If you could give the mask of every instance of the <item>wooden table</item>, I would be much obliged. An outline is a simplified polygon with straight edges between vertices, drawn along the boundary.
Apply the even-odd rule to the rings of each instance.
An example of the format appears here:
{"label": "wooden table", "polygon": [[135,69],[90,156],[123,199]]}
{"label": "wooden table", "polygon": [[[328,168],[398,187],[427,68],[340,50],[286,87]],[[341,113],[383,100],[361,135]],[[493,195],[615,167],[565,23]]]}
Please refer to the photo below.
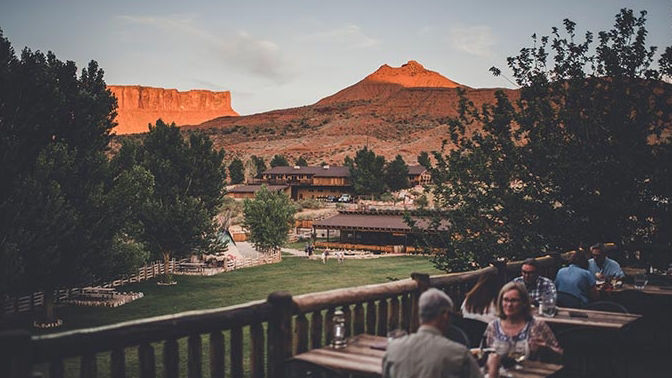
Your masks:
{"label": "wooden table", "polygon": [[635,291],[653,295],[659,295],[672,296],[672,286],[664,286],[652,284],[647,284],[644,289],[635,289],[634,285],[626,283],[622,287],[618,288],[614,288],[609,291],[613,293],[617,293],[627,291]]}
{"label": "wooden table", "polygon": [[[642,315],[634,314],[629,314],[601,311],[567,308],[557,307],[558,313],[553,317],[547,317],[539,315],[535,313],[534,317],[547,323],[583,326],[614,329],[620,329],[629,324],[642,317]],[[571,316],[574,314],[581,314],[587,317],[575,316]]]}
{"label": "wooden table", "polygon": [[[387,341],[385,337],[361,334],[350,339],[348,345],[341,349],[335,349],[329,346],[313,350],[294,356],[289,362],[297,361],[304,362],[344,373],[359,375],[364,375],[380,377],[382,373],[382,361]],[[542,378],[553,374],[562,369],[563,365],[552,364],[535,361],[524,361],[520,369],[507,371],[515,378]]]}

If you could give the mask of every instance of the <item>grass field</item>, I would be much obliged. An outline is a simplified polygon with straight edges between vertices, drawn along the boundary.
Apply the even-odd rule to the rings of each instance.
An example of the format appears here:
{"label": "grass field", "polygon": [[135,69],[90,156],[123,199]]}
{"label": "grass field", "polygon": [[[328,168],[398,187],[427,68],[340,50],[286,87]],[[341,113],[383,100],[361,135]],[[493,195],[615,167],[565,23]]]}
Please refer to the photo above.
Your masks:
{"label": "grass field", "polygon": [[[346,260],[342,265],[331,259],[325,266],[318,260],[309,260],[299,257],[284,257],[281,263],[248,268],[209,277],[185,276],[176,276],[179,285],[171,286],[157,286],[154,280],[119,288],[120,291],[142,291],[145,297],[117,308],[97,308],[73,306],[61,306],[56,309],[57,316],[63,319],[64,325],[57,332],[73,329],[90,327],[155,316],[193,310],[223,307],[266,298],[272,291],[285,290],[294,295],[339,288],[386,282],[391,280],[409,278],[411,272],[423,272],[433,274],[442,273],[433,268],[427,257],[383,257],[374,259]],[[24,315],[18,318],[9,319],[11,324],[4,324],[12,328],[28,328],[31,320],[29,316]]]}

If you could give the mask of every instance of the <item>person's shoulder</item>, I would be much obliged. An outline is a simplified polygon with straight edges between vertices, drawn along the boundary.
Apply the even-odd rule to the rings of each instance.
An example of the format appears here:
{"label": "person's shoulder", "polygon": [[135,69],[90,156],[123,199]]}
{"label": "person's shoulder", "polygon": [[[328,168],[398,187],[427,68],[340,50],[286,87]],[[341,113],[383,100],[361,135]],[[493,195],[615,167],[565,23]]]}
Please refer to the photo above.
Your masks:
{"label": "person's shoulder", "polygon": [[615,260],[610,258],[607,258],[607,260],[612,266],[620,268],[620,264]]}

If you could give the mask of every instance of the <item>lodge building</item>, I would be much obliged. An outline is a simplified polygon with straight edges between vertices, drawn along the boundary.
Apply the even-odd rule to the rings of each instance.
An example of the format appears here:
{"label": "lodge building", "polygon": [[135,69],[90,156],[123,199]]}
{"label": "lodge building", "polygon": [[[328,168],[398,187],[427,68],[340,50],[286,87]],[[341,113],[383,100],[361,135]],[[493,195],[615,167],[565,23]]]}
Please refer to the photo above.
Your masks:
{"label": "lodge building", "polygon": [[329,196],[339,196],[344,193],[352,193],[352,186],[350,180],[350,172],[348,167],[342,166],[333,166],[325,165],[323,166],[282,166],[274,167],[265,171],[262,175],[261,181],[268,184],[283,185],[288,185],[290,188],[290,196],[293,200],[325,198]]}

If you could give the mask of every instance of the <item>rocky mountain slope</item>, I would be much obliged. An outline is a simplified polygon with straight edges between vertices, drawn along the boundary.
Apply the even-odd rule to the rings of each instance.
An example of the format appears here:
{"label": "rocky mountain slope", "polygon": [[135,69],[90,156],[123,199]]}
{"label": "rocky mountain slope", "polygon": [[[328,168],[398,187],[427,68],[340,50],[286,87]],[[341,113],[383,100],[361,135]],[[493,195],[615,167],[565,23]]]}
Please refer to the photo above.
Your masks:
{"label": "rocky mountain slope", "polygon": [[118,103],[118,114],[116,120],[118,126],[113,130],[117,134],[139,133],[148,131],[148,123],[154,123],[160,118],[168,123],[174,122],[178,125],[196,124],[222,116],[239,116],[231,107],[231,96],[229,91],[217,92],[202,90],[193,90],[182,92],[172,89],[155,88],[138,86],[107,86],[117,99]]}
{"label": "rocky mountain slope", "polygon": [[[389,159],[400,153],[408,163],[415,162],[419,152],[439,150],[443,140],[448,138],[447,118],[457,116],[458,99],[458,88],[464,90],[468,98],[478,107],[487,102],[494,102],[496,89],[475,89],[455,82],[435,72],[426,69],[414,60],[399,67],[384,65],[361,81],[311,105],[239,117],[220,117],[186,129],[201,129],[209,135],[217,146],[226,149],[228,158],[235,156],[246,159],[252,154],[265,157],[267,161],[275,154],[284,154],[292,161],[302,155],[312,164],[318,164],[324,161],[330,164],[341,164],[346,155],[354,156],[355,151],[365,145]],[[516,90],[503,89],[512,100],[518,96]]]}

